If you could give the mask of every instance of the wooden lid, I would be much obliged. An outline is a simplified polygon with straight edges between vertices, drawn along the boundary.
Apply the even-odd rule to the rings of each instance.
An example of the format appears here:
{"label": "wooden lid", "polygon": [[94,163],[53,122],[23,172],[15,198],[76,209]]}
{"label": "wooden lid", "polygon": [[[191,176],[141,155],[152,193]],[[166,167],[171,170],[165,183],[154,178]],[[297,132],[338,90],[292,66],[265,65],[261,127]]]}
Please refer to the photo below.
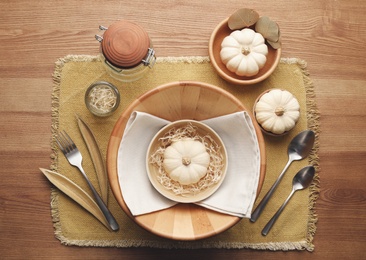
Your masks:
{"label": "wooden lid", "polygon": [[114,23],[106,30],[103,36],[102,46],[102,50],[105,57],[109,62],[118,67],[128,68],[129,67],[133,67],[139,64],[145,58],[147,53],[150,46],[150,40],[148,35],[146,31],[140,26],[134,23],[125,20],[121,20]]}

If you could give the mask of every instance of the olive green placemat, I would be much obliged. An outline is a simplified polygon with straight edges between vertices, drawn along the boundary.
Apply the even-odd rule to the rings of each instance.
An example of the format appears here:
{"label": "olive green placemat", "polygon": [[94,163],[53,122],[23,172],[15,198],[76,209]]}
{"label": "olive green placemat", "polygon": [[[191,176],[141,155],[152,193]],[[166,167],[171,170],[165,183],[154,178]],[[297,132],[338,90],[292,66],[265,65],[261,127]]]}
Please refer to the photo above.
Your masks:
{"label": "olive green placemat", "polygon": [[[301,116],[297,125],[288,135],[276,138],[265,136],[267,163],[266,177],[259,199],[263,197],[278,176],[287,162],[287,147],[291,139],[302,130],[309,128],[316,132],[316,145],[309,159],[293,162],[259,220],[255,224],[244,218],[231,229],[213,237],[197,241],[175,241],[162,238],[148,232],[137,225],[123,212],[110,191],[108,206],[120,224],[120,231],[111,233],[91,215],[57,189],[53,187],[51,205],[56,237],[65,245],[114,247],[195,248],[244,248],[278,250],[314,250],[313,237],[315,233],[317,219],[314,208],[319,189],[319,168],[317,154],[318,146],[319,116],[316,106],[313,86],[306,70],[306,62],[298,59],[282,59],[276,70],[267,80],[253,86],[238,86],[229,84],[218,76],[211,65],[208,57],[159,57],[153,69],[142,79],[131,83],[124,83],[114,80],[106,73],[98,56],[70,55],[56,61],[52,101],[52,169],[68,177],[88,191],[86,184],[77,169],[69,165],[65,158],[56,147],[54,137],[58,129],[65,129],[74,140],[83,155],[84,168],[93,183],[97,186],[97,181],[91,159],[78,129],[75,114],[79,115],[93,131],[105,158],[109,136],[118,117],[129,104],[143,93],[157,86],[174,81],[185,80],[201,81],[221,87],[234,95],[250,110],[259,94],[269,88],[287,89],[295,95],[301,106]],[[92,82],[104,80],[117,86],[121,94],[121,103],[116,113],[106,118],[98,118],[90,114],[84,103],[85,90]],[[269,234],[264,238],[260,231],[291,192],[293,174],[310,163],[317,168],[317,174],[311,188],[296,193]]]}

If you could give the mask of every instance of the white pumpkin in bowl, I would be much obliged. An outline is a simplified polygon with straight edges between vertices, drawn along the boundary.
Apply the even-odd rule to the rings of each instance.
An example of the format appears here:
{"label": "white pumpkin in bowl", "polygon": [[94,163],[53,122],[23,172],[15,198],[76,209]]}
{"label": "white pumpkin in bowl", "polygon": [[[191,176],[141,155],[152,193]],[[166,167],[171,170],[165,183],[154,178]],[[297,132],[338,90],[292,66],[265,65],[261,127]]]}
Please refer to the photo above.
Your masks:
{"label": "white pumpkin in bowl", "polygon": [[206,149],[204,144],[199,141],[188,138],[186,139],[180,140],[173,143],[165,149],[164,156],[163,165],[170,178],[177,181],[183,185],[187,185],[197,183],[200,179],[206,175],[207,171],[210,161],[210,156]]}
{"label": "white pumpkin in bowl", "polygon": [[276,135],[281,135],[287,132],[293,128],[297,122],[300,116],[300,106],[298,100],[293,95],[293,94],[286,90],[277,89],[273,89],[266,92],[259,97],[256,103],[254,108],[255,116],[256,120],[265,131],[272,133]]}
{"label": "white pumpkin in bowl", "polygon": [[262,35],[249,28],[246,28],[242,30],[237,30],[233,31],[230,35],[226,36],[222,42],[221,47],[220,56],[222,61],[226,66],[228,70],[234,73],[239,76],[245,76],[249,77],[258,74],[259,70],[264,67],[267,59],[268,48]]}

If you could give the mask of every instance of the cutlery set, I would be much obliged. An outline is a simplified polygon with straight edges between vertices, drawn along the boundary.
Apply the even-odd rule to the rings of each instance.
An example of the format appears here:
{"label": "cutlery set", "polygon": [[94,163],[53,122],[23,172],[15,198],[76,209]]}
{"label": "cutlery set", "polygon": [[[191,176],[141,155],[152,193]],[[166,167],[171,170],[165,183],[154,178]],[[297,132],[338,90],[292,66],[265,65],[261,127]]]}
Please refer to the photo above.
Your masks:
{"label": "cutlery set", "polygon": [[[261,214],[275,191],[277,187],[291,163],[296,160],[301,160],[307,157],[312,149],[314,144],[315,138],[315,133],[310,130],[305,130],[293,138],[288,147],[288,161],[283,170],[275,182],[270,189],[266,194],[252,214],[250,221],[254,222],[258,219]],[[267,224],[262,231],[262,235],[266,236],[285,207],[295,191],[301,189],[303,189],[310,185],[315,173],[315,170],[313,166],[306,166],[298,172],[295,176],[293,180],[293,189],[290,195],[285,202]]]}
{"label": "cutlery set", "polygon": [[87,176],[82,166],[82,156],[75,144],[65,131],[59,133],[58,137],[56,137],[56,141],[60,149],[67,159],[71,165],[77,167],[82,174],[94,196],[96,202],[102,211],[102,212],[110,225],[110,228],[114,231],[116,231],[120,228],[117,222],[97,192]]}
{"label": "cutlery set", "polygon": [[311,183],[315,174],[315,170],[313,166],[307,166],[303,168],[294,176],[292,184],[294,185],[290,194],[283,204],[262,230],[262,235],[266,236],[280,215],[290,199],[297,190],[301,190],[307,188]]}
{"label": "cutlery set", "polygon": [[92,198],[76,184],[74,182],[58,173],[44,169],[40,169],[49,180],[58,188],[71,198],[82,206],[92,214],[111,231],[119,231],[119,225],[114,217],[107,207],[108,199],[108,182],[102,157],[96,141],[90,129],[80,117],[76,116],[79,128],[91,156],[97,175],[101,193],[100,196],[89,179],[82,166],[82,162],[83,158],[79,150],[69,135],[64,131],[60,131],[55,138],[56,143],[70,164],[71,165],[77,167],[86,181],[93,195],[94,199]]}
{"label": "cutlery set", "polygon": [[[64,131],[59,132],[55,139],[57,145],[71,165],[77,167],[86,181],[93,195],[94,199],[76,184],[72,181],[59,173],[41,168],[42,173],[46,176],[49,181],[88,211],[110,230],[115,231],[119,231],[119,225],[107,207],[108,189],[108,181],[101,153],[94,136],[88,126],[80,117],[76,116],[80,131],[87,146],[97,174],[101,195],[99,195],[86,174],[82,166],[82,156],[79,150],[69,135]],[[301,160],[307,157],[312,149],[315,139],[315,135],[313,131],[309,130],[305,130],[293,138],[288,147],[288,161],[284,168],[275,182],[252,213],[250,221],[254,223],[259,217],[268,203],[291,163],[296,160]],[[303,168],[294,176],[292,184],[292,191],[286,200],[265,226],[262,231],[263,236],[267,235],[291,198],[296,191],[307,188],[311,183],[315,174],[315,168],[309,165]]]}

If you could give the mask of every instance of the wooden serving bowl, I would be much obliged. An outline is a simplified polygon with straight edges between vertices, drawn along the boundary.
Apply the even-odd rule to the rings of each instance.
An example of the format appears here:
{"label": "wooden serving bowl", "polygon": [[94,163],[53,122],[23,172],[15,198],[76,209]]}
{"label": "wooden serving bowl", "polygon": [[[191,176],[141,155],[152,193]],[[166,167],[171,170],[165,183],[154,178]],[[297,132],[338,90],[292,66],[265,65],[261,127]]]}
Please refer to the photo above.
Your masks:
{"label": "wooden serving bowl", "polygon": [[[224,144],[219,135],[210,127],[205,124],[195,120],[183,119],[171,123],[162,128],[153,138],[148,148],[147,152],[146,161],[146,165],[147,173],[151,183],[158,192],[167,198],[174,201],[182,203],[192,203],[204,200],[210,196],[219,188],[223,181],[225,177],[227,170],[228,165],[227,152]],[[189,124],[196,128],[197,134],[201,137],[209,135],[212,139],[220,148],[219,152],[223,159],[222,162],[223,164],[221,170],[221,177],[219,181],[211,186],[203,190],[196,194],[189,195],[189,194],[182,195],[176,194],[171,190],[166,189],[158,180],[159,170],[156,166],[150,163],[150,158],[161,145],[160,138],[164,137],[172,128],[178,128],[187,126]],[[209,146],[214,143],[208,139],[205,139]]]}
{"label": "wooden serving bowl", "polygon": [[251,117],[257,135],[260,153],[260,175],[258,183],[257,194],[259,194],[264,181],[266,165],[265,146],[263,135],[253,116],[235,96],[220,88],[206,83],[191,81],[181,81],[179,82],[172,82],[155,88],[145,93],[130,104],[119,118],[116,123],[111,134],[107,149],[107,169],[110,185],[113,193],[118,203],[126,214],[139,225],[152,233],[162,237],[177,240],[194,240],[206,238],[220,233],[228,229],[240,221],[241,218],[221,213],[190,203],[180,203],[170,208],[155,212],[137,216],[133,216],[130,211],[123,198],[118,178],[117,166],[118,150],[127,122],[134,111],[146,112],[170,121],[175,121],[185,119],[190,119],[199,121],[232,113],[246,110]]}
{"label": "wooden serving bowl", "polygon": [[234,84],[241,85],[248,85],[257,83],[262,81],[269,77],[276,68],[280,60],[281,54],[281,48],[277,49],[273,49],[270,45],[267,44],[268,50],[267,60],[265,65],[256,75],[251,77],[239,76],[232,72],[227,69],[225,64],[221,60],[220,54],[221,48],[221,44],[224,38],[229,35],[233,32],[228,26],[228,18],[220,23],[214,30],[211,35],[209,42],[209,56],[212,64],[215,69],[220,76],[227,81]]}

